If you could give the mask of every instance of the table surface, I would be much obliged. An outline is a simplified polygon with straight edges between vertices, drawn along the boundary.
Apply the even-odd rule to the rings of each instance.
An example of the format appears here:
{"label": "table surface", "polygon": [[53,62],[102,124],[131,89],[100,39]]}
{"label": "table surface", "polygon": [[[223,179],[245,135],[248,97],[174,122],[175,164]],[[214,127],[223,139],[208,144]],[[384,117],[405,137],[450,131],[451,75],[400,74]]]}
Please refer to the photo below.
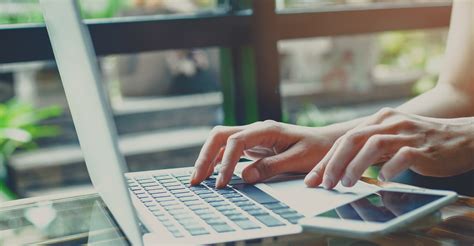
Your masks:
{"label": "table surface", "polygon": [[[0,206],[0,245],[49,244],[66,244],[70,245],[107,242],[113,245],[124,241],[123,235],[114,222],[104,203],[96,193],[83,193],[25,199],[5,203]],[[444,207],[438,212],[422,219],[405,231],[367,240],[331,237],[314,233],[310,233],[251,241],[246,244],[309,245],[370,245],[448,245],[454,244],[465,245],[474,245],[474,197],[460,197],[456,202]],[[364,178],[364,181],[385,187],[395,187],[400,185],[393,183],[383,183],[376,180]]]}

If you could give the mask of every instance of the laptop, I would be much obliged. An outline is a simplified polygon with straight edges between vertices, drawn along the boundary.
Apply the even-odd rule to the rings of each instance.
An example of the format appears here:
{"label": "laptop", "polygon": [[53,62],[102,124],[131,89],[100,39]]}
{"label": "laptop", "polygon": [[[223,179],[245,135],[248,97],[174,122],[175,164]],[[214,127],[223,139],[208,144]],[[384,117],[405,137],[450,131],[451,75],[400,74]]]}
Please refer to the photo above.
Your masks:
{"label": "laptop", "polygon": [[81,147],[92,182],[130,243],[134,245],[167,243],[186,244],[208,244],[278,236],[299,233],[303,229],[296,223],[303,215],[269,193],[270,189],[263,184],[255,185],[245,184],[239,176],[234,175],[230,184],[222,189],[214,189],[216,174],[200,185],[189,187],[189,181],[193,167],[128,173],[124,158],[118,149],[116,129],[111,114],[111,108],[103,87],[90,35],[86,26],[81,19],[78,4],[75,0],[40,0],[47,29]]}

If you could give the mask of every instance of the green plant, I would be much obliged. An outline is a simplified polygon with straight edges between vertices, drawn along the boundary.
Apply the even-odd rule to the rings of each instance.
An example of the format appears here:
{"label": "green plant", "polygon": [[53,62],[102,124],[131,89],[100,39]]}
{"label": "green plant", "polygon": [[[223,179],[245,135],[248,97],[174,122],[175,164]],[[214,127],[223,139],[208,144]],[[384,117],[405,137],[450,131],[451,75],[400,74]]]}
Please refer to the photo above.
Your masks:
{"label": "green plant", "polygon": [[424,31],[404,32],[398,31],[382,33],[379,37],[379,43],[381,50],[379,66],[392,67],[408,70],[419,70],[423,71],[423,75],[418,80],[412,88],[412,94],[415,96],[423,93],[435,86],[441,65],[442,57],[444,50],[446,33],[442,31],[436,31],[432,32]]}
{"label": "green plant", "polygon": [[43,137],[49,137],[59,135],[59,130],[56,126],[46,125],[42,125],[40,121],[60,115],[62,111],[60,107],[55,106],[39,109],[34,108],[32,105],[18,101],[13,99],[5,103],[0,103],[0,181],[1,181],[6,179],[6,170],[5,163],[17,148],[31,149],[36,147],[34,140]]}

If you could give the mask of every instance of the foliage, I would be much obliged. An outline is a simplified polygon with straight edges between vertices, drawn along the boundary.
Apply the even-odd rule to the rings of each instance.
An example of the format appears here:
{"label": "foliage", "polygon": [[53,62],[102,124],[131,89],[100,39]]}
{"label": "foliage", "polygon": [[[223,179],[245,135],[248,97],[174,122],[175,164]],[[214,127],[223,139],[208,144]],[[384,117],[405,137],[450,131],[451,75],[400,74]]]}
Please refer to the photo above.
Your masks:
{"label": "foliage", "polygon": [[298,114],[296,120],[296,124],[299,125],[314,127],[318,127],[327,125],[329,123],[326,115],[321,112],[315,105],[311,104],[305,104],[303,108]]}
{"label": "foliage", "polygon": [[0,158],[4,161],[8,159],[16,149],[21,147],[26,149],[36,147],[34,140],[38,138],[55,136],[59,134],[59,130],[57,127],[48,125],[42,125],[39,123],[43,120],[60,115],[62,111],[60,107],[54,106],[41,109],[36,109],[29,104],[20,102],[14,99],[0,105]]}
{"label": "foliage", "polygon": [[444,51],[445,37],[444,32],[428,32],[424,31],[406,32],[398,31],[384,33],[379,36],[379,43],[381,48],[380,65],[390,67],[408,70],[422,70],[424,74],[415,84],[412,90],[413,95],[418,95],[427,91],[435,86],[441,65],[442,56]]}
{"label": "foliage", "polygon": [[[131,7],[134,2],[130,0],[79,0],[82,17],[87,19],[108,18],[117,16],[125,10]],[[1,3],[4,4],[13,4],[23,6],[20,8],[14,8],[20,10],[16,13],[8,13],[8,7],[0,10],[0,24],[36,23],[41,23],[44,21],[39,4],[39,0],[24,0],[16,2],[14,0],[13,3]],[[209,8],[215,6],[216,2],[215,0],[191,0],[198,8]]]}

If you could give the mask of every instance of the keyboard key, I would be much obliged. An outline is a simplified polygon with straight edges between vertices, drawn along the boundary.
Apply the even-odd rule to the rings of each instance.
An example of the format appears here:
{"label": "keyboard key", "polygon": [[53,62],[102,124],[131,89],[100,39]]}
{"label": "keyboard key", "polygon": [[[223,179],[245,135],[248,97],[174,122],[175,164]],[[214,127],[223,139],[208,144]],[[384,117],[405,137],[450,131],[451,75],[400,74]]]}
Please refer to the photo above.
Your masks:
{"label": "keyboard key", "polygon": [[157,219],[161,222],[169,221],[169,218],[168,217],[164,215],[159,215],[161,216],[156,216]]}
{"label": "keyboard key", "polygon": [[197,195],[203,199],[210,198],[216,198],[220,197],[216,194],[212,193],[202,193]]}
{"label": "keyboard key", "polygon": [[205,214],[200,214],[199,217],[204,220],[217,219],[219,218],[216,214],[212,213],[203,213]]}
{"label": "keyboard key", "polygon": [[174,194],[183,193],[191,193],[191,192],[187,187],[183,186],[178,186],[180,187],[174,187],[168,188],[166,189],[170,191],[170,192]]}
{"label": "keyboard key", "polygon": [[234,207],[229,205],[230,206],[222,206],[216,207],[214,208],[221,212],[228,210],[236,210]]}
{"label": "keyboard key", "polygon": [[290,208],[280,208],[282,209],[277,209],[271,210],[274,212],[280,215],[285,214],[290,214],[297,213],[296,211]]}
{"label": "keyboard key", "polygon": [[176,180],[170,177],[169,179],[165,179],[159,180],[159,183],[163,185],[168,184],[174,183],[179,184]]}
{"label": "keyboard key", "polygon": [[177,193],[179,194],[174,194],[174,196],[178,198],[187,197],[193,197],[195,196],[191,193]]}
{"label": "keyboard key", "polygon": [[207,232],[204,228],[200,227],[202,228],[194,228],[187,231],[193,236],[195,236],[209,234],[209,232]]}
{"label": "keyboard key", "polygon": [[238,184],[231,186],[235,189],[241,192],[249,197],[258,203],[264,204],[267,203],[273,203],[279,201],[274,198],[253,185],[247,184]]}
{"label": "keyboard key", "polygon": [[163,225],[168,228],[174,227],[175,228],[176,228],[173,222],[172,222],[168,220],[169,221],[163,221],[162,224]]}
{"label": "keyboard key", "polygon": [[195,213],[198,215],[209,214],[213,212],[208,208],[206,208],[204,209],[194,210],[194,214]]}
{"label": "keyboard key", "polygon": [[189,189],[194,191],[199,190],[208,190],[208,188],[202,185],[197,185],[189,187]]}
{"label": "keyboard key", "polygon": [[235,214],[231,214],[227,216],[230,220],[234,221],[241,220],[245,220],[249,219],[242,214],[240,213],[233,213]]}
{"label": "keyboard key", "polygon": [[171,197],[169,198],[167,199],[169,200],[161,200],[157,201],[160,205],[164,207],[167,206],[172,206],[180,204],[175,200],[173,200],[175,199]]}
{"label": "keyboard key", "polygon": [[224,210],[226,211],[221,211],[222,214],[226,216],[236,215],[237,214],[242,214],[236,210]]}
{"label": "keyboard key", "polygon": [[296,213],[292,213],[294,214],[288,214],[280,215],[284,218],[290,222],[290,223],[295,224],[299,221],[298,220],[304,217],[303,215]]}
{"label": "keyboard key", "polygon": [[144,187],[145,190],[149,192],[152,191],[157,191],[166,192],[166,191],[163,187],[157,186],[154,186],[150,187]]}
{"label": "keyboard key", "polygon": [[247,219],[246,220],[242,220],[234,221],[233,222],[238,225],[241,229],[245,230],[256,229],[261,227],[257,225],[253,222]]}
{"label": "keyboard key", "polygon": [[225,224],[227,223],[223,220],[219,218],[215,219],[213,219],[205,220],[207,224],[211,225],[220,224]]}
{"label": "keyboard key", "polygon": [[189,192],[189,191],[185,186],[181,185],[175,185],[171,186],[167,186],[166,189],[170,191],[184,191],[182,190]]}
{"label": "keyboard key", "polygon": [[204,189],[198,189],[193,191],[195,192],[193,193],[199,194],[197,195],[202,194],[214,194],[214,192],[210,190]]}
{"label": "keyboard key", "polygon": [[259,209],[259,207],[253,204],[252,205],[242,206],[239,207],[245,211],[253,210],[258,209]]}
{"label": "keyboard key", "polygon": [[251,210],[247,210],[246,212],[253,216],[266,215],[269,213],[262,209],[253,209]]}
{"label": "keyboard key", "polygon": [[182,221],[195,221],[195,220],[189,213],[187,214],[178,214],[180,213],[172,215],[174,219],[175,219],[181,222]]}
{"label": "keyboard key", "polygon": [[167,193],[154,193],[150,195],[152,196],[152,197],[156,199],[165,198],[165,197],[169,197],[171,196]]}
{"label": "keyboard key", "polygon": [[208,205],[201,203],[202,204],[192,205],[188,206],[188,208],[194,211],[194,210],[207,209],[209,208]]}
{"label": "keyboard key", "polygon": [[242,195],[241,195],[237,193],[225,193],[221,195],[224,196],[226,198],[242,198]]}
{"label": "keyboard key", "polygon": [[212,202],[208,202],[208,204],[214,207],[224,206],[228,206],[229,204],[228,202],[222,201],[210,201]]}
{"label": "keyboard key", "polygon": [[154,201],[153,200],[149,198],[142,198],[139,200],[143,203],[146,203]]}
{"label": "keyboard key", "polygon": [[157,189],[155,190],[148,190],[147,192],[150,194],[167,194],[167,191],[163,189]]}
{"label": "keyboard key", "polygon": [[193,196],[191,197],[182,197],[178,198],[181,202],[190,201],[194,201],[199,200],[199,199]]}
{"label": "keyboard key", "polygon": [[237,202],[241,202],[250,201],[246,198],[242,197],[232,197],[227,199],[233,202],[233,203]]}
{"label": "keyboard key", "polygon": [[241,201],[239,202],[234,202],[235,205],[239,207],[252,206],[256,203],[249,201]]}
{"label": "keyboard key", "polygon": [[151,183],[146,183],[140,185],[143,187],[161,187],[155,182]]}
{"label": "keyboard key", "polygon": [[288,206],[280,202],[276,202],[272,203],[268,203],[264,204],[264,206],[273,211],[273,210],[277,209],[288,208]]}
{"label": "keyboard key", "polygon": [[147,207],[156,206],[154,202],[146,202],[144,203],[143,204]]}
{"label": "keyboard key", "polygon": [[156,211],[160,211],[161,210],[158,206],[154,205],[155,206],[149,206],[148,209],[153,212]]}
{"label": "keyboard key", "polygon": [[282,226],[285,225],[285,224],[277,219],[270,215],[261,215],[259,216],[255,216],[255,218],[267,226],[272,227],[278,226]]}
{"label": "keyboard key", "polygon": [[235,231],[234,229],[227,224],[214,224],[216,225],[212,225],[212,227],[216,232],[221,233]]}
{"label": "keyboard key", "polygon": [[168,206],[164,207],[164,209],[170,212],[171,211],[182,210],[180,211],[185,210],[185,206],[184,208],[181,204],[179,204],[175,206]]}
{"label": "keyboard key", "polygon": [[147,194],[137,194],[136,197],[140,199],[145,198],[149,197],[148,196]]}
{"label": "keyboard key", "polygon": [[223,202],[224,200],[222,198],[218,197],[210,197],[202,199],[204,200],[208,203],[215,202]]}
{"label": "keyboard key", "polygon": [[136,181],[140,184],[155,183],[156,183],[155,180],[154,180],[151,178],[147,178],[145,179],[138,180]]}
{"label": "keyboard key", "polygon": [[190,206],[204,204],[204,203],[198,200],[190,200],[192,201],[187,201],[183,202],[185,205],[189,207]]}

